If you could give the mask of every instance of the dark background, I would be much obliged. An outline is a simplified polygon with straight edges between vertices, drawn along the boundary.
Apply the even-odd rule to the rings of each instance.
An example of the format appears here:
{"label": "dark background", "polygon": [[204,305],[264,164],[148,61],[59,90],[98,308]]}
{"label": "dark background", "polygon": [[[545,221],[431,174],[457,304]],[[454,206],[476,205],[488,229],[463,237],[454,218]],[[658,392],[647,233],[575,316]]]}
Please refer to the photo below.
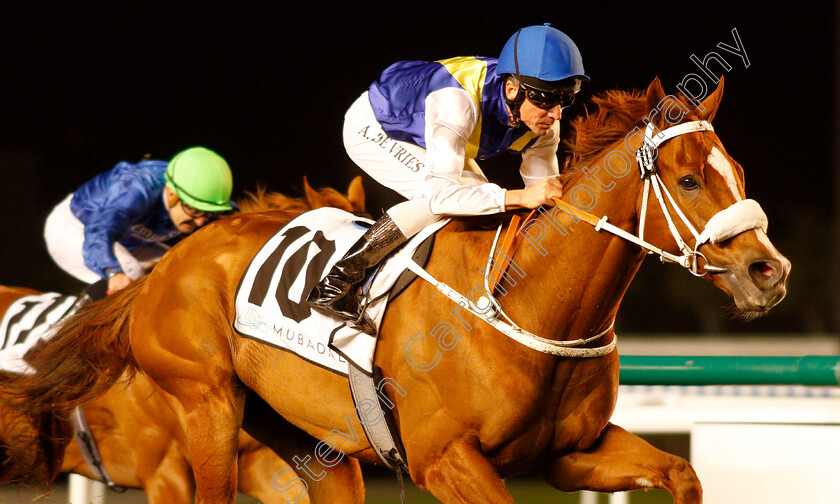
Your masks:
{"label": "dark background", "polygon": [[[358,171],[341,146],[341,125],[346,108],[388,64],[401,59],[435,59],[463,55],[497,56],[507,38],[522,26],[549,22],[569,34],[580,47],[591,82],[582,96],[612,88],[645,88],[656,75],[670,93],[686,74],[699,71],[689,58],[718,51],[733,67],[726,75],[726,92],[714,125],[731,155],[745,167],[748,196],[761,202],[770,219],[769,237],[794,262],[788,298],[768,317],[745,325],[727,317],[727,299],[704,281],[697,280],[675,266],[646,261],[626,298],[617,325],[624,332],[836,332],[836,313],[835,181],[836,15],[831,3],[678,2],[634,2],[618,8],[610,2],[539,2],[462,4],[427,0],[408,7],[392,2],[338,4],[279,2],[213,8],[199,3],[174,3],[164,7],[122,5],[105,8],[5,5],[0,22],[0,181],[4,190],[0,199],[0,284],[73,292],[82,287],[51,262],[41,236],[44,219],[53,206],[87,179],[123,160],[139,160],[145,153],[164,160],[188,146],[203,145],[222,153],[235,171],[235,198],[261,184],[271,190],[300,196],[304,174],[312,185],[344,189]],[[505,157],[483,165],[489,177],[509,187],[519,187],[516,157]],[[368,208],[374,214],[398,200],[367,178]],[[719,42],[735,45],[731,29],[736,28],[751,63],[748,69],[737,56],[715,48]],[[564,122],[584,109],[578,104],[564,115]]]}

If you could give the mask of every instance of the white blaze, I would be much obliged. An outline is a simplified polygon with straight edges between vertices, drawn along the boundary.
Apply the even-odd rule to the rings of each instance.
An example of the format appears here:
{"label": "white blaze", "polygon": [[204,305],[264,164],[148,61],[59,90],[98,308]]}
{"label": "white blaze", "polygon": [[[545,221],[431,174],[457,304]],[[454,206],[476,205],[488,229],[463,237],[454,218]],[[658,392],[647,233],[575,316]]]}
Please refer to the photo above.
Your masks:
{"label": "white blaze", "polygon": [[713,147],[707,159],[707,164],[719,173],[723,177],[730,189],[736,201],[740,201],[742,199],[738,192],[738,188],[734,170],[732,166],[720,150],[716,147]]}

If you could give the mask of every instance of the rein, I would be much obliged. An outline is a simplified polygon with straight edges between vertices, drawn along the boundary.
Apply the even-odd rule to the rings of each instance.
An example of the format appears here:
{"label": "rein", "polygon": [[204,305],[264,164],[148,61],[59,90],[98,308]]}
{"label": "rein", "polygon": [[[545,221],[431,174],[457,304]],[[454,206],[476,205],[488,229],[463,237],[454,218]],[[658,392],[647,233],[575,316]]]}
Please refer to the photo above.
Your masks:
{"label": "rein", "polygon": [[93,473],[94,479],[105,484],[112,490],[118,493],[126,492],[128,488],[116,484],[107,471],[103,460],[89,426],[82,406],[77,406],[72,413],[72,419],[74,424],[75,434],[75,438],[85,461]]}

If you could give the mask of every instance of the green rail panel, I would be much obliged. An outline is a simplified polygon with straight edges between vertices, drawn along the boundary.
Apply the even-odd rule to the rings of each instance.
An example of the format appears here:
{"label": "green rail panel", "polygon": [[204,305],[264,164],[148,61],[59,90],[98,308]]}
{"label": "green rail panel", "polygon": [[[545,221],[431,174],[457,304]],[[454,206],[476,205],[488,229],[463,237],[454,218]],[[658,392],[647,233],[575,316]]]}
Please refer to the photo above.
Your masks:
{"label": "green rail panel", "polygon": [[768,356],[620,356],[620,383],[626,385],[790,385],[835,386],[840,385],[840,356],[810,356],[790,357]]}

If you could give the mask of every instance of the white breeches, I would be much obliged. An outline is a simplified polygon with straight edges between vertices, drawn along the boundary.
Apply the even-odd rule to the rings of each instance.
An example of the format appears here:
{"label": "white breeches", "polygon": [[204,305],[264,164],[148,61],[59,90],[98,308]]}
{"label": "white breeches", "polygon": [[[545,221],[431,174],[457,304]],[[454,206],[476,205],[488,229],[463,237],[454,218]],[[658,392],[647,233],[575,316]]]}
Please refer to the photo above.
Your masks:
{"label": "white breeches", "polygon": [[[350,108],[345,116],[343,135],[345,147],[350,157],[358,166],[379,183],[395,191],[409,200],[391,207],[387,212],[403,234],[409,237],[442,217],[431,212],[429,208],[429,200],[424,196],[427,189],[426,178],[428,172],[425,149],[412,143],[395,140],[387,136],[377,121],[369,104],[367,91]],[[475,160],[467,159],[461,177],[461,185],[476,185],[488,182]]]}

